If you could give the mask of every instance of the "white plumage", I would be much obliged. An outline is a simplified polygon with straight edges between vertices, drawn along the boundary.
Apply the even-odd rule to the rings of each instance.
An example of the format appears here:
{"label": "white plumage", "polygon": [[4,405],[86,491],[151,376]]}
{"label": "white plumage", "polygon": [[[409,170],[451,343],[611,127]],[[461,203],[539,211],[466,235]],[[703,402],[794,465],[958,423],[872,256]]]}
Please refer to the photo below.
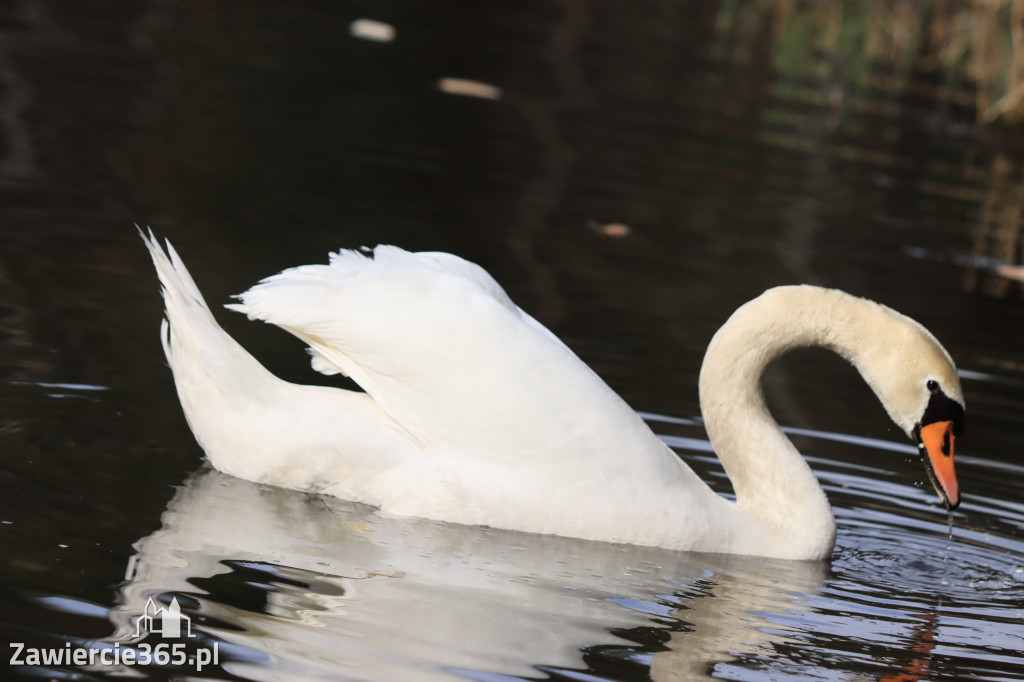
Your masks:
{"label": "white plumage", "polygon": [[[183,408],[194,434],[215,468],[246,479],[360,501],[389,512],[455,522],[671,548],[803,558],[823,557],[831,550],[835,529],[825,496],[805,463],[760,404],[759,376],[765,362],[793,346],[826,342],[858,364],[898,424],[908,430],[927,402],[925,377],[940,376],[949,394],[963,403],[952,362],[934,339],[916,323],[882,306],[838,292],[810,287],[777,288],[749,305],[731,332],[712,343],[702,375],[702,406],[712,439],[738,489],[738,505],[717,496],[655,436],[639,416],[553,334],[519,308],[481,267],[446,253],[415,253],[380,245],[371,255],[351,250],[331,255],[329,264],[296,267],[263,280],[227,307],[283,328],[309,344],[314,370],[349,375],[366,393],[284,382],[268,372],[218,325],[181,260],[168,242],[166,254],[151,235],[143,235],[163,286],[166,310],[162,339]],[[922,361],[906,363],[907,387],[882,386],[872,378],[870,366],[885,349],[862,338],[866,328],[886,330]],[[844,332],[823,340],[807,333],[841,318]],[[751,480],[741,472],[754,460],[770,481]],[[786,309],[805,311],[786,319]]]}

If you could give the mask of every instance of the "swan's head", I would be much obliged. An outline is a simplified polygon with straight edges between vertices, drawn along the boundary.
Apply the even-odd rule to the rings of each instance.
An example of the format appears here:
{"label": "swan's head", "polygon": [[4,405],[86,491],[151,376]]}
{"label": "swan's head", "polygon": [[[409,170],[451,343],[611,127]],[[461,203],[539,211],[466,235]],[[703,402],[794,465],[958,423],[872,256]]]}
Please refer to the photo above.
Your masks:
{"label": "swan's head", "polygon": [[917,322],[880,304],[877,315],[868,315],[870,339],[862,339],[852,360],[872,387],[890,416],[918,446],[928,476],[947,509],[956,508],[960,502],[960,493],[954,466],[954,442],[964,428],[964,400],[956,368],[950,356],[930,332]]}

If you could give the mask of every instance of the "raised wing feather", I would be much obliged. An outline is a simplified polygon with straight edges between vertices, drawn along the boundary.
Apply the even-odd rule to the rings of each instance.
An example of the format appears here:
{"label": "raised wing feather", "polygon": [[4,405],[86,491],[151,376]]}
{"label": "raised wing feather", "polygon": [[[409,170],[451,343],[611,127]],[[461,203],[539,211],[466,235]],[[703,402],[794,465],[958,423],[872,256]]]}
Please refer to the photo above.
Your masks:
{"label": "raised wing feather", "polygon": [[[513,304],[498,284],[480,267],[449,254],[407,252],[395,247],[377,247],[373,257],[347,250],[331,256],[330,264],[293,268],[265,280],[240,296],[241,303],[229,307],[287,330],[311,346],[316,370],[337,370],[353,378],[388,415],[421,441],[490,451],[505,450],[527,455],[532,450],[550,447],[551,433],[571,442],[582,433],[606,434],[608,424],[588,424],[580,405],[581,395],[593,401],[595,419],[607,419],[609,412],[639,421],[630,409],[556,337]],[[530,431],[519,428],[518,424],[530,424]],[[487,440],[492,433],[501,443]]]}

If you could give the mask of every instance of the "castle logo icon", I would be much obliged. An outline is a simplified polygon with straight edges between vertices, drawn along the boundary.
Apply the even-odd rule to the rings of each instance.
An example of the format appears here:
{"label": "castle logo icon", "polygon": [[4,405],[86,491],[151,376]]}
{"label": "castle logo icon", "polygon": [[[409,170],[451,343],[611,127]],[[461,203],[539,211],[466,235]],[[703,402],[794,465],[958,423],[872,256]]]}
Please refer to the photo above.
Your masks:
{"label": "castle logo icon", "polygon": [[191,631],[191,620],[189,616],[181,614],[180,607],[175,596],[166,607],[157,605],[152,596],[147,601],[144,613],[136,621],[135,637],[142,638],[148,633],[157,633],[166,638],[178,638],[183,636],[194,637]]}

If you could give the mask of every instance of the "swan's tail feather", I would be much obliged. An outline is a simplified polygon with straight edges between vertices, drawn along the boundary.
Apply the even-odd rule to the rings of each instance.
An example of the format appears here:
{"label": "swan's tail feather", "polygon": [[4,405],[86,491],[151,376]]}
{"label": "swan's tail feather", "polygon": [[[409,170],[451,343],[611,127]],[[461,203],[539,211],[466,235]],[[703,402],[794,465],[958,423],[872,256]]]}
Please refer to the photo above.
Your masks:
{"label": "swan's tail feather", "polygon": [[[149,251],[161,285],[161,291],[165,306],[165,317],[161,326],[161,341],[165,354],[175,376],[176,383],[181,382],[184,373],[197,370],[207,373],[213,372],[216,362],[215,357],[230,349],[235,354],[248,355],[219,325],[185,265],[169,241],[165,240],[166,251],[160,246],[151,229],[146,233],[139,227],[139,233]],[[217,373],[223,375],[226,368],[221,368]]]}
{"label": "swan's tail feather", "polygon": [[181,306],[196,306],[212,315],[208,306],[186,267],[169,241],[165,240],[167,251],[161,248],[150,228],[148,234],[136,225],[141,237],[148,249],[162,286],[162,292],[169,308],[172,302],[168,299],[173,299],[175,304]]}
{"label": "swan's tail feather", "polygon": [[217,405],[233,396],[245,396],[266,388],[272,383],[283,383],[268,371],[220,327],[186,267],[171,244],[165,240],[166,251],[160,245],[150,229],[148,233],[139,228],[139,233],[151,256],[161,284],[166,316],[161,325],[161,342],[173,375],[185,413],[201,445],[206,448],[201,428],[196,428],[196,412]]}
{"label": "swan's tail feather", "polygon": [[[193,299],[205,309],[209,312],[209,308],[202,295],[183,262],[171,243],[165,239],[166,249],[174,272],[179,278],[180,283],[183,288]],[[152,232],[150,236],[152,239]]]}

